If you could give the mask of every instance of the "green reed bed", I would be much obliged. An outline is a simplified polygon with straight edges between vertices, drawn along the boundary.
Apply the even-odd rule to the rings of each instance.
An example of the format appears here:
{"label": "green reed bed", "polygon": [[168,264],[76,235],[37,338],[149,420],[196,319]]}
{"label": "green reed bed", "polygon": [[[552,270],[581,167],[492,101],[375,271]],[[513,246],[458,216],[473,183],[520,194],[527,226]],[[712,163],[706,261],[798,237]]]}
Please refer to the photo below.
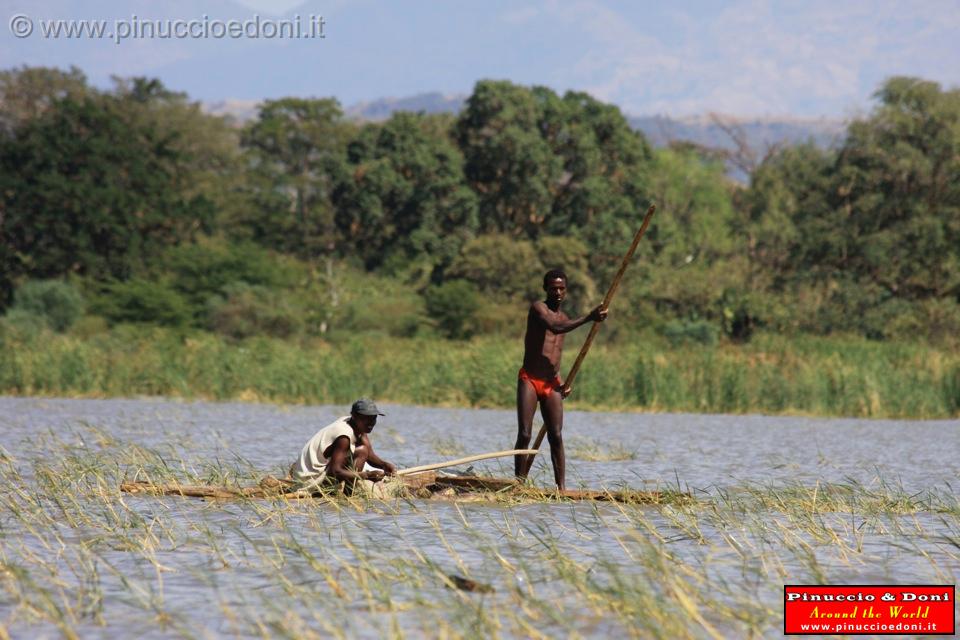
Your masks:
{"label": "green reed bed", "polygon": [[[361,394],[400,403],[494,407],[512,407],[521,350],[520,342],[491,337],[458,343],[436,339],[397,339],[368,334],[335,343],[294,343],[256,338],[236,344],[204,333],[185,335],[158,329],[133,330],[128,327],[85,339],[49,333],[18,334],[7,328],[0,338],[0,393],[20,395],[98,396],[158,396],[344,404]],[[583,368],[570,403],[575,407],[659,411],[831,415],[888,418],[945,418],[960,415],[960,354],[923,345],[873,342],[855,338],[787,338],[762,334],[746,345],[693,346],[675,347],[642,340],[595,346]],[[568,365],[578,344],[568,346]]]}
{"label": "green reed bed", "polygon": [[[960,568],[960,508],[952,491],[931,490],[913,494],[881,478],[870,484],[746,485],[699,494],[696,501],[671,501],[651,506],[597,504],[526,506],[460,504],[401,499],[383,502],[351,499],[317,501],[243,500],[226,502],[132,496],[117,493],[119,481],[136,477],[159,481],[247,483],[262,473],[240,461],[199,463],[183,456],[183,449],[151,450],[114,440],[91,425],[65,435],[44,434],[38,451],[59,450],[62,458],[19,458],[3,451],[0,463],[0,637],[58,634],[69,639],[139,628],[170,637],[350,638],[355,637],[601,637],[686,638],[768,637],[782,630],[782,584],[920,580],[954,583]],[[459,577],[481,586],[465,591]]]}

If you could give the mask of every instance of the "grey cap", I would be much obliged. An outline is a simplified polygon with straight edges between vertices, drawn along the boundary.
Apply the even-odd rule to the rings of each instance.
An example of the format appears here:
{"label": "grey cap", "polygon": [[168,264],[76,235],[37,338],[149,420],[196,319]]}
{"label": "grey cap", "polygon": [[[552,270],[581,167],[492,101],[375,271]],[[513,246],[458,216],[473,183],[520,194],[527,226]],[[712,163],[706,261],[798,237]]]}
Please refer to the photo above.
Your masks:
{"label": "grey cap", "polygon": [[351,408],[351,413],[360,415],[373,416],[377,415],[384,416],[387,414],[382,413],[371,399],[367,398],[361,398],[354,402]]}

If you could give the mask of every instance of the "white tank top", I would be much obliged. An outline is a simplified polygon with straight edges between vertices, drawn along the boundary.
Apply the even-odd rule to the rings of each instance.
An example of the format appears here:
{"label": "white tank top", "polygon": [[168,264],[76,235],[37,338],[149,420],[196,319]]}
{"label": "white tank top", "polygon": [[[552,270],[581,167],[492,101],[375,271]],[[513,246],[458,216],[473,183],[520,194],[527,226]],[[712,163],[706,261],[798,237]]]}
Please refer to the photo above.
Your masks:
{"label": "white tank top", "polygon": [[356,437],[352,428],[347,422],[350,416],[344,416],[317,432],[304,446],[297,461],[294,466],[293,473],[294,478],[300,480],[316,480],[323,479],[326,475],[326,469],[329,459],[324,456],[324,452],[341,436],[347,436],[350,443],[350,453],[354,453],[356,445]]}

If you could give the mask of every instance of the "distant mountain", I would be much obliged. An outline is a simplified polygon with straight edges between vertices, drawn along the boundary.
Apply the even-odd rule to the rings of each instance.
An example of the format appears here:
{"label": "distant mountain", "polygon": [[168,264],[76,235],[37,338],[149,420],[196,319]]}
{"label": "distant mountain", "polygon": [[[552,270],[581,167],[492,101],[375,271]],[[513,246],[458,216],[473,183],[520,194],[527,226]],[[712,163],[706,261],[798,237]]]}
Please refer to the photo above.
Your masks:
{"label": "distant mountain", "polygon": [[819,118],[813,119],[782,117],[756,118],[745,118],[716,114],[702,116],[672,118],[663,115],[651,116],[627,116],[632,128],[642,131],[654,146],[661,147],[677,141],[690,142],[700,146],[717,149],[736,149],[735,137],[740,136],[749,147],[762,155],[768,149],[776,145],[801,143],[810,141],[821,147],[831,147],[842,141],[845,133],[846,122],[840,119]]}
{"label": "distant mountain", "polygon": [[257,117],[260,101],[254,100],[227,99],[214,102],[207,102],[202,104],[203,110],[212,115],[230,117],[235,123],[242,124]]}
{"label": "distant mountain", "polygon": [[[686,142],[713,149],[736,150],[737,138],[760,156],[773,146],[811,141],[820,147],[831,147],[842,141],[846,124],[843,120],[826,118],[811,119],[786,117],[746,118],[715,114],[701,116],[672,118],[664,115],[648,116],[627,116],[631,126],[643,133],[654,146],[661,147],[678,142]],[[401,98],[385,98],[353,105],[345,109],[346,117],[366,121],[383,121],[399,110],[429,113],[458,113],[464,105],[468,95],[432,92]],[[220,115],[229,115],[241,123],[255,117],[258,103],[250,100],[225,100],[203,105],[208,112]]]}
{"label": "distant mountain", "polygon": [[404,98],[383,98],[369,102],[361,102],[346,109],[345,113],[349,117],[361,120],[378,121],[388,119],[395,111],[402,111],[423,112],[428,114],[445,113],[458,113],[464,106],[467,96],[463,94],[444,94],[437,92],[431,92]]}

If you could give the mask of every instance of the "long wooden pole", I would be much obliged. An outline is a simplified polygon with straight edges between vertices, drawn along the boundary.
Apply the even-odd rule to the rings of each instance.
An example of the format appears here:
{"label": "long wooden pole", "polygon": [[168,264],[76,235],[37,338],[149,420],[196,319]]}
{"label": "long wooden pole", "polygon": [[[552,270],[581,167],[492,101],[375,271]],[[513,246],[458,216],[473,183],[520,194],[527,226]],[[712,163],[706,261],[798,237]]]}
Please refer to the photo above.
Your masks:
{"label": "long wooden pole", "polygon": [[425,465],[400,470],[396,472],[395,476],[405,476],[468,463],[493,458],[520,455],[531,455],[537,452],[533,449],[515,449],[483,454],[479,454],[445,462]]}
{"label": "long wooden pole", "polygon": [[[651,220],[656,209],[656,205],[651,205],[647,211],[641,226],[635,236],[602,302],[603,308],[608,308],[617,290],[625,272]],[[594,322],[580,351],[564,382],[567,385],[572,385],[600,327],[600,322]],[[526,476],[532,466],[536,453],[539,449],[546,434],[546,423],[541,427],[533,446],[534,453],[528,456],[523,475]]]}

